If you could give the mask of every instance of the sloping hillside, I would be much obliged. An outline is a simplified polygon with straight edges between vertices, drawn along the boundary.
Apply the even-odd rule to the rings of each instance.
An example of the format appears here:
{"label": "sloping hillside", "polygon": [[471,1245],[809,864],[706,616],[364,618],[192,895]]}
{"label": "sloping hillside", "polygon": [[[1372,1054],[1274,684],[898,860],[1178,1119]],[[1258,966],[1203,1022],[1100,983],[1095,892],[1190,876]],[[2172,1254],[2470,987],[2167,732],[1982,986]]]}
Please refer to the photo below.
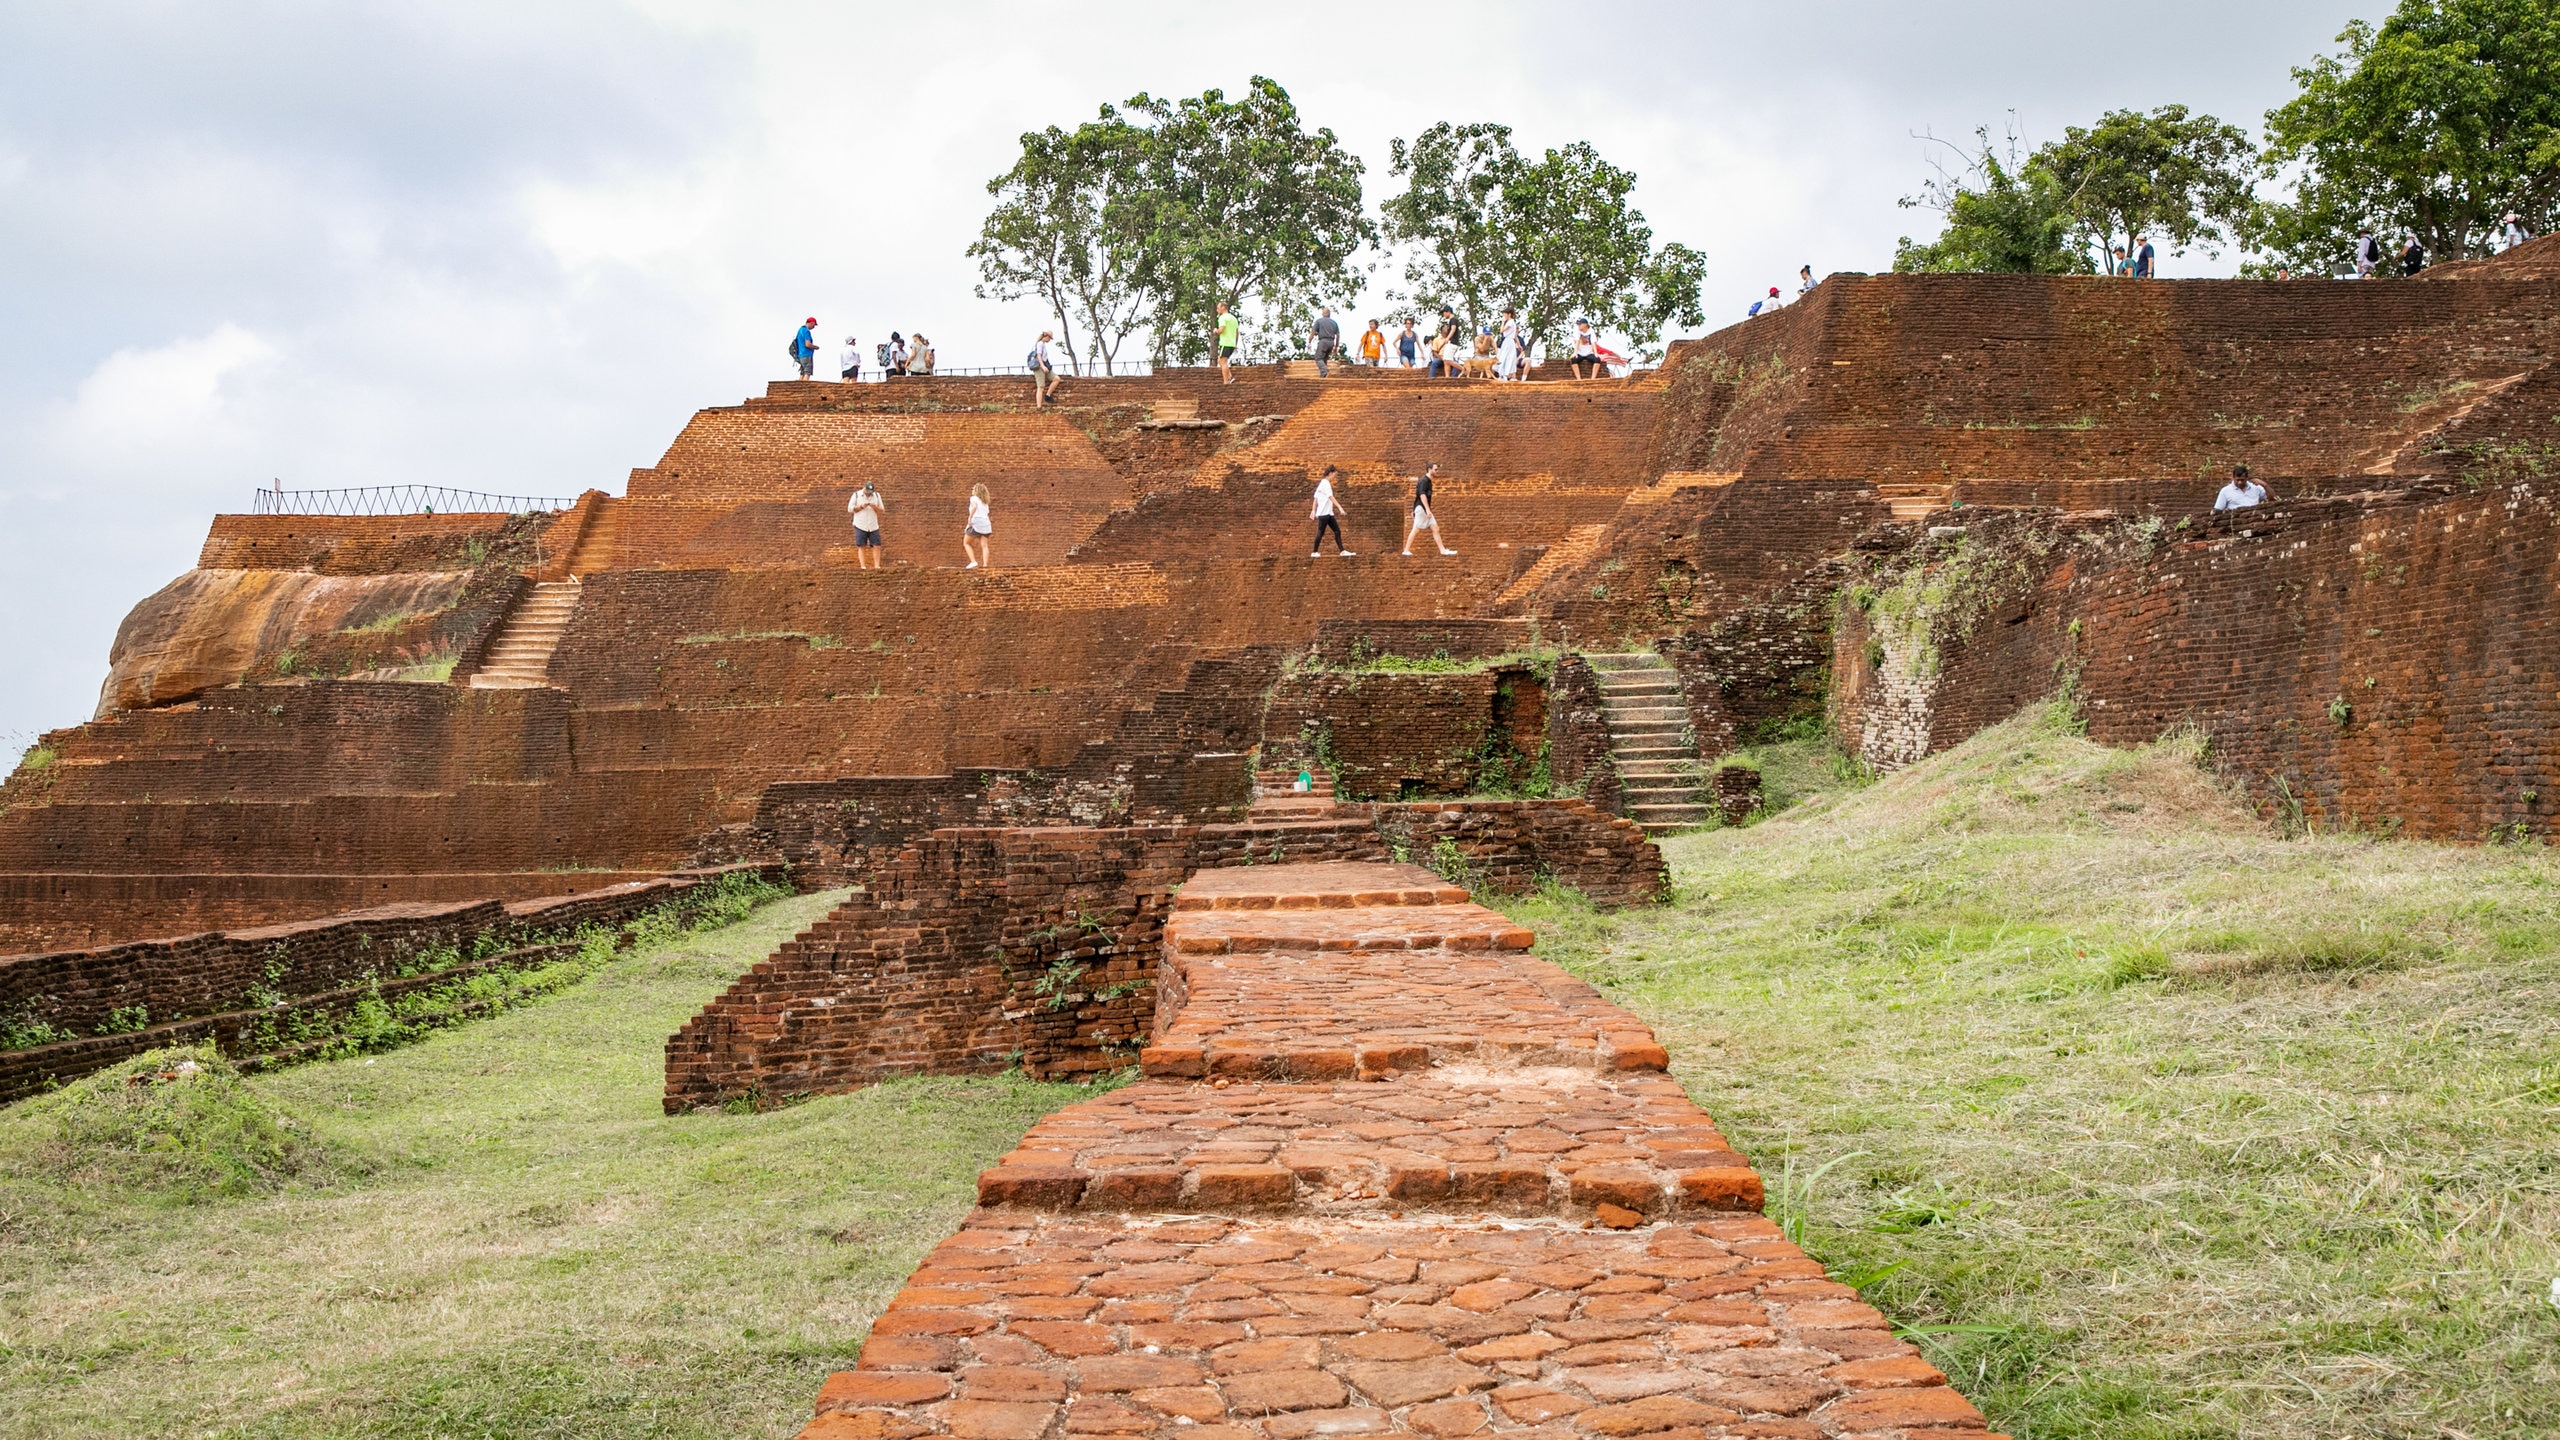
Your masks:
{"label": "sloping hillside", "polygon": [[[1774,1210],[1839,1275],[1924,1335],[1930,1353],[2002,1427],[2022,1437],[2512,1435],[2560,1433],[2560,1316],[2552,1308],[2560,1242],[2560,867],[2545,848],[2472,848],[2271,834],[2227,800],[2188,741],[2118,752],[2082,740],[2065,718],[2028,715],[1870,788],[1834,788],[1764,823],[1671,842],[1681,899],[1667,910],[1606,919],[1552,900],[1523,908],[1551,955],[1606,986],[1658,1027],[1692,1093],[1773,1178]],[[1764,766],[1798,785],[1831,772],[1791,754]]]}

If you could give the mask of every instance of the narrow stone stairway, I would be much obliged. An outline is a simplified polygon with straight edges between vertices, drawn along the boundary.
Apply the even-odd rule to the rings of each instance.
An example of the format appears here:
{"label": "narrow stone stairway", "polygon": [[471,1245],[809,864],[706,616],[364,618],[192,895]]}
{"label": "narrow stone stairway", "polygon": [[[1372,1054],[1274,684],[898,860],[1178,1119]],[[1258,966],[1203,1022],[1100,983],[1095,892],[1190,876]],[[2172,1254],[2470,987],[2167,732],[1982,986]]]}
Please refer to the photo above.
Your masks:
{"label": "narrow stone stairway", "polygon": [[576,578],[562,582],[537,583],[510,613],[491,642],[482,667],[469,678],[471,689],[538,688],[548,684],[547,665],[580,600],[581,588]]}
{"label": "narrow stone stairway", "polygon": [[1290,767],[1259,768],[1255,775],[1255,794],[1247,816],[1254,821],[1328,819],[1335,803],[1334,782],[1330,771],[1320,766],[1311,766],[1311,789],[1303,792],[1294,789],[1298,771]]}
{"label": "narrow stone stairway", "polygon": [[1585,654],[1598,679],[1611,738],[1612,757],[1622,785],[1621,813],[1640,824],[1650,835],[1705,824],[1717,811],[1702,782],[1703,769],[1688,730],[1688,718],[1674,670],[1656,654],[1637,653]]}

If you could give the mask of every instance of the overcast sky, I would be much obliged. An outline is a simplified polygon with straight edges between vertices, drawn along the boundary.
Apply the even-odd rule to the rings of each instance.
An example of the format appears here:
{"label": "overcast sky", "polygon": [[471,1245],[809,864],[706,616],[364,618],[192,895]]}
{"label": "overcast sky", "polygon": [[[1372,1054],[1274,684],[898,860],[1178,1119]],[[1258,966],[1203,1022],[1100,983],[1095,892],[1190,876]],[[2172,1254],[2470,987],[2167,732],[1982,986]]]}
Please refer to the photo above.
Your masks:
{"label": "overcast sky", "polygon": [[[1641,178],[1634,196],[1656,231],[1707,253],[1707,309],[1718,326],[1807,261],[1819,272],[1888,269],[1897,235],[1935,233],[1934,216],[1896,207],[1930,172],[1921,130],[1958,139],[2015,111],[2029,145],[2113,107],[2184,103],[2251,127],[2292,92],[2288,72],[2383,4],[2161,0],[2139,6],[1967,3],[1105,6],[674,3],[150,4],[0,0],[0,610],[0,750],[88,716],[124,611],[191,564],[211,514],[247,508],[252,488],[428,482],[565,497],[651,463],[695,407],[734,402],[782,373],[789,330],[814,312],[828,341],[925,329],[949,366],[1017,362],[1044,313],[975,299],[966,248],[1024,129],[1073,124],[1139,90],[1183,96],[1269,74],[1368,163],[1371,206],[1385,194],[1388,141],[1442,120],[1508,122],[1525,151],[1584,139]],[[2170,276],[2228,273],[2233,260],[2165,259]]]}

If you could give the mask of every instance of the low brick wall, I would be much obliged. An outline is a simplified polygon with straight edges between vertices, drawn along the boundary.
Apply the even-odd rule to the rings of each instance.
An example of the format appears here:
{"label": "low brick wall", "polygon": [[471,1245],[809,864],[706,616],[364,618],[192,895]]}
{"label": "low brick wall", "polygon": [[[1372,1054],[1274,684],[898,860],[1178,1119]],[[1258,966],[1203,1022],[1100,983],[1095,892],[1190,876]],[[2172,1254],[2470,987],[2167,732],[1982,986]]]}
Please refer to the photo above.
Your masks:
{"label": "low brick wall", "polygon": [[1560,789],[1575,790],[1602,812],[1614,814],[1621,801],[1621,787],[1613,760],[1603,701],[1594,670],[1579,654],[1568,653],[1558,660],[1547,694],[1546,737],[1551,782]]}
{"label": "low brick wall", "polygon": [[1178,885],[1200,870],[1281,863],[1386,860],[1394,844],[1427,863],[1445,839],[1465,856],[1470,880],[1488,889],[1520,893],[1551,877],[1607,905],[1652,903],[1668,894],[1661,852],[1633,825],[1576,800],[1339,806],[1328,821],[1261,824],[941,829],[910,844],[867,876],[868,888],[756,966],[669,1039],[664,1103],[670,1114],[745,1098],[764,1105],[798,1094],[839,1091],[906,1074],[997,1072],[1017,1065],[1033,1076],[1065,1079],[1129,1065],[1157,1008],[1162,927]]}
{"label": "low brick wall", "polygon": [[[733,870],[779,881],[779,867],[744,867],[673,875],[552,899],[394,905],[314,921],[0,960],[0,1020],[42,1024],[78,1037],[0,1054],[0,1100],[17,1099],[155,1047],[211,1039],[234,1056],[260,1053],[252,1038],[257,1021],[280,1009],[340,1010],[348,992],[391,994],[449,981],[472,967],[452,964],[419,976],[398,977],[400,966],[441,949],[488,964],[550,946],[589,925],[618,926],[662,905],[684,906]],[[135,1017],[144,1022],[140,1029],[117,1029]]]}

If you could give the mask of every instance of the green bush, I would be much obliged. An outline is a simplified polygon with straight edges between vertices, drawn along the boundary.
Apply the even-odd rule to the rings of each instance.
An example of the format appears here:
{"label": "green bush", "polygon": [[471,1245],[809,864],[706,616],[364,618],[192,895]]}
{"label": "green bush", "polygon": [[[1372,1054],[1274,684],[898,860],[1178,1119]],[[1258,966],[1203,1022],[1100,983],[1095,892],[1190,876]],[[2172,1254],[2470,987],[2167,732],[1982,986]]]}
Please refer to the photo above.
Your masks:
{"label": "green bush", "polygon": [[271,1191],[297,1180],[327,1180],[334,1172],[330,1153],[306,1124],[280,1107],[210,1046],[157,1049],[0,1113],[0,1172],[83,1187],[107,1188],[178,1204]]}

